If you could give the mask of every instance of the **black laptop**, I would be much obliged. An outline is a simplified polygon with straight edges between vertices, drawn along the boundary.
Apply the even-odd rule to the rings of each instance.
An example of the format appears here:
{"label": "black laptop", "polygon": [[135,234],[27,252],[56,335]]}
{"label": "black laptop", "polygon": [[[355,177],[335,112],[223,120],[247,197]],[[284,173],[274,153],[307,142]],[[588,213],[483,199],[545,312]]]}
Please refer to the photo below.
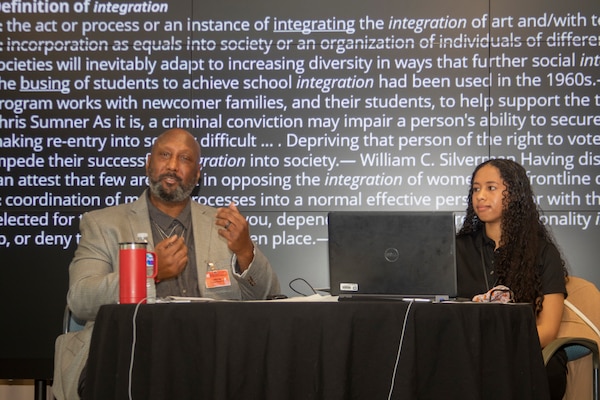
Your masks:
{"label": "black laptop", "polygon": [[455,248],[455,238],[456,230],[453,212],[384,212],[362,211],[335,211],[328,213],[329,258],[330,286],[332,295],[339,296],[339,300],[354,299],[399,299],[437,301],[453,298],[457,295]]}

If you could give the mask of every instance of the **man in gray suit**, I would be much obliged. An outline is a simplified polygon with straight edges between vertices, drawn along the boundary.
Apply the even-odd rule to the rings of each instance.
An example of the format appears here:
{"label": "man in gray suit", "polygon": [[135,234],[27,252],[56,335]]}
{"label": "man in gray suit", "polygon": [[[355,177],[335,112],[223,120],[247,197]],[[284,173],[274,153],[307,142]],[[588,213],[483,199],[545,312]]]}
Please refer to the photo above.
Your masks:
{"label": "man in gray suit", "polygon": [[[119,243],[136,241],[140,233],[148,235],[148,248],[156,253],[158,269],[156,289],[157,297],[174,296],[208,297],[216,299],[242,300],[261,299],[280,293],[278,279],[266,257],[251,240],[248,223],[234,204],[216,209],[191,201],[190,195],[199,181],[201,172],[199,144],[189,132],[181,129],[171,129],[160,135],[155,142],[146,163],[146,172],[150,182],[149,188],[134,202],[85,213],[80,222],[81,239],[69,269],[70,281],[67,302],[74,315],[88,322],[82,331],[61,335],[56,341],[55,370],[53,393],[58,400],[78,398],[78,386],[87,357],[94,318],[102,305],[117,303],[119,298],[119,278],[118,265]],[[219,279],[211,279],[208,271],[218,271]]]}

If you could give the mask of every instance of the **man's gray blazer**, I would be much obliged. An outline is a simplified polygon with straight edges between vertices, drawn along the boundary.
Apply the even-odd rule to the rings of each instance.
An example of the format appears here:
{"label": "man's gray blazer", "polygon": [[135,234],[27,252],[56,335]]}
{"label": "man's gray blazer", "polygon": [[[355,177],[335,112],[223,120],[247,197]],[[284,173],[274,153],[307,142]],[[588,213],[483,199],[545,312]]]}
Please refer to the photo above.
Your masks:
{"label": "man's gray blazer", "polygon": [[[119,243],[136,241],[138,233],[148,233],[148,250],[154,250],[147,201],[147,191],[135,202],[88,212],[83,215],[80,224],[81,239],[69,268],[70,283],[66,302],[75,316],[88,321],[83,331],[61,335],[56,341],[53,392],[57,400],[78,398],[76,391],[79,376],[87,358],[93,325],[97,312],[102,305],[117,303],[119,298],[119,276],[118,265]],[[240,275],[234,273],[231,268],[231,261],[225,263],[224,260],[232,260],[234,255],[228,248],[226,240],[217,234],[219,227],[215,225],[216,209],[193,202],[191,206],[192,224],[200,292],[202,297],[242,300],[263,299],[272,294],[281,293],[278,280],[264,254],[255,245],[255,256],[250,268]],[[209,263],[218,263],[219,268],[228,268],[232,286],[207,289],[204,280]]]}

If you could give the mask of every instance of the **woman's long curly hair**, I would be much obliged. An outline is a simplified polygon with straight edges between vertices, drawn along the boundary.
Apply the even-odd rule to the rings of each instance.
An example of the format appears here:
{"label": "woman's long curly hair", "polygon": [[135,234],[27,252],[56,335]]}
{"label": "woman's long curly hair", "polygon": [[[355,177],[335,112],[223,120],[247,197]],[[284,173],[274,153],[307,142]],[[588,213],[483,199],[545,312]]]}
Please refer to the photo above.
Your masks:
{"label": "woman's long curly hair", "polygon": [[[506,189],[503,193],[503,207],[501,223],[501,236],[498,252],[495,259],[495,268],[499,281],[510,288],[514,293],[515,301],[532,303],[537,314],[542,310],[543,294],[541,288],[541,280],[537,266],[537,261],[540,243],[547,242],[553,243],[552,237],[540,219],[540,213],[534,199],[534,195],[528,177],[524,168],[516,162],[506,159],[491,159],[478,165],[471,176],[472,183],[477,172],[485,165],[491,165],[498,169]],[[468,203],[465,220],[458,235],[467,235],[483,229],[484,224],[476,215],[472,204],[473,188],[471,185],[468,196]]]}

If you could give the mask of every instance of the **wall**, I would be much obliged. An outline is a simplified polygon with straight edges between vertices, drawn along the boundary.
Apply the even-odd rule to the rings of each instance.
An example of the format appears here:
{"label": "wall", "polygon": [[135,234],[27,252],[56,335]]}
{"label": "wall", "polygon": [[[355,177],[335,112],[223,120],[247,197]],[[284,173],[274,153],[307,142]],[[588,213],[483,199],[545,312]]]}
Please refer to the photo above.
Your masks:
{"label": "wall", "polygon": [[[0,380],[0,400],[29,400],[37,398],[35,393],[34,382],[30,380],[15,380],[11,381],[7,380]],[[50,400],[54,399],[51,393],[51,388],[48,386],[46,390],[46,395],[45,399]]]}
{"label": "wall", "polygon": [[[171,126],[189,127],[203,145],[203,177],[197,201],[220,207],[234,200],[251,222],[253,236],[270,258],[285,286],[299,276],[319,288],[328,287],[326,214],[330,209],[463,211],[472,168],[488,157],[512,157],[527,168],[546,219],[556,236],[572,273],[600,283],[597,266],[600,213],[600,173],[598,16],[590,3],[582,0],[556,4],[539,1],[386,1],[305,1],[298,3],[264,0],[260,2],[226,1],[117,3],[52,1],[26,11],[26,3],[2,3],[0,134],[0,219],[3,262],[0,290],[13,298],[22,298],[24,285],[28,293],[17,307],[0,306],[0,312],[21,326],[1,334],[0,361],[18,357],[51,357],[54,337],[60,332],[69,261],[76,246],[78,217],[82,212],[135,199],[145,187],[144,165],[153,137]],[[295,289],[308,293],[310,289],[295,282]]]}

